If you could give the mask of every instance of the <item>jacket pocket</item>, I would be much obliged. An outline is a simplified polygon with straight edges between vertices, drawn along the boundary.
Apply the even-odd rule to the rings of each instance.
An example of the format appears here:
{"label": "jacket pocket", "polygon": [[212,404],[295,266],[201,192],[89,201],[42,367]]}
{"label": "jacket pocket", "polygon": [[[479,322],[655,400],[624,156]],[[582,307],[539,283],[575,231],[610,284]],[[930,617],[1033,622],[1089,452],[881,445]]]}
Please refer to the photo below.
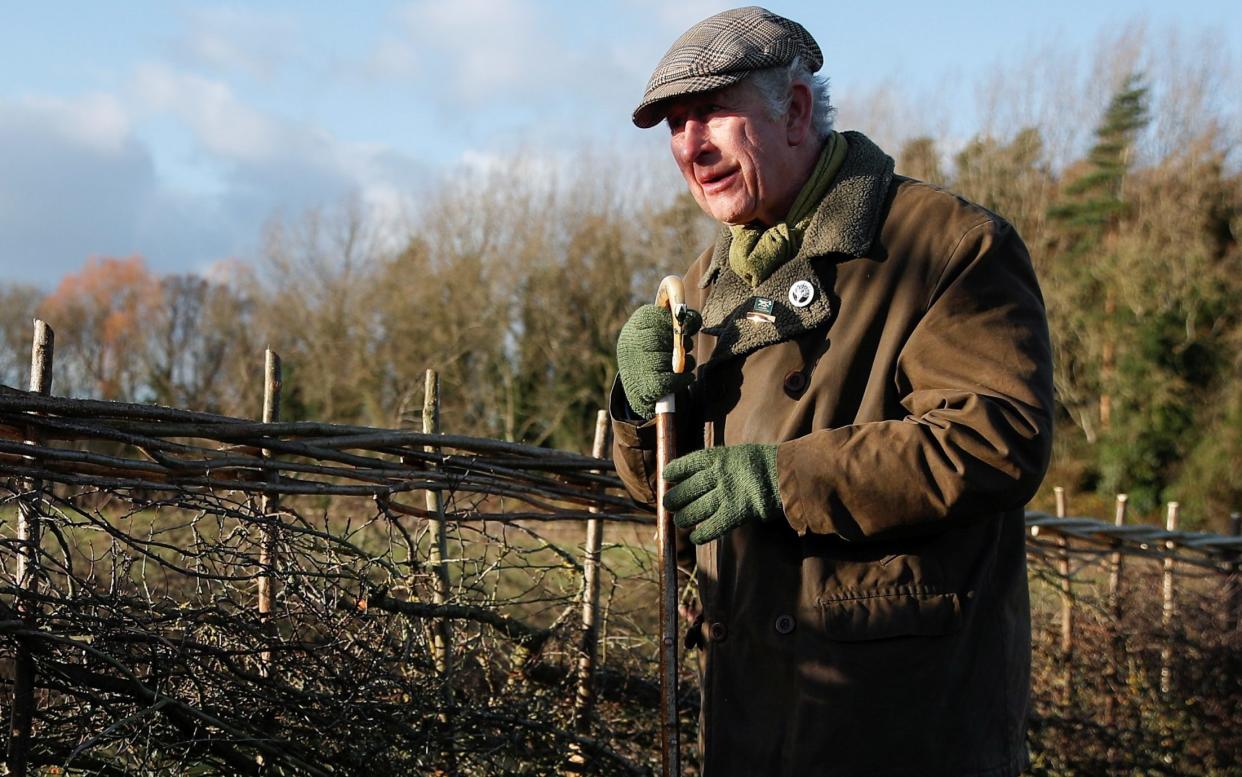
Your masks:
{"label": "jacket pocket", "polygon": [[905,636],[938,636],[952,633],[960,627],[962,618],[961,603],[957,593],[944,591],[935,586],[913,584],[865,591],[848,590],[822,594],[817,601],[822,620],[823,634],[831,641],[863,641]]}

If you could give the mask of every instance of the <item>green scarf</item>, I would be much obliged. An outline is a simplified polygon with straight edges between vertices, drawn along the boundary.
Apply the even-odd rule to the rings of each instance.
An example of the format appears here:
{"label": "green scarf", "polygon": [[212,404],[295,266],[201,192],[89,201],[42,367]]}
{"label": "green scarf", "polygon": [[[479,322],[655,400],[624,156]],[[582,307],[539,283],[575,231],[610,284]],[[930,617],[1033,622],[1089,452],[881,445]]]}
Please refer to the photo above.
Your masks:
{"label": "green scarf", "polygon": [[785,219],[770,227],[759,224],[735,225],[730,227],[732,238],[729,254],[729,267],[753,287],[757,286],[777,268],[796,254],[803,234],[816,208],[830,187],[845,157],[847,143],[836,131],[830,133],[814,169],[792,205]]}

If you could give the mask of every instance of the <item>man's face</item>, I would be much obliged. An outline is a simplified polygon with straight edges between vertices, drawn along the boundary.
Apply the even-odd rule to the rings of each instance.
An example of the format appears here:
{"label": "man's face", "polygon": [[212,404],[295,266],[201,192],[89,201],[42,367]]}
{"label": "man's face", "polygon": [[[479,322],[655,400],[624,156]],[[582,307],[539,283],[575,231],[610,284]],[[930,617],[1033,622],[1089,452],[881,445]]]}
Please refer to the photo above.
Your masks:
{"label": "man's face", "polygon": [[674,101],[667,110],[666,119],[671,132],[671,150],[692,194],[702,209],[716,220],[728,224],[743,224],[755,221],[770,225],[784,217],[794,198],[787,196],[791,177],[801,186],[795,167],[786,120],[771,118],[762,97],[753,86],[743,83],[720,91],[690,96]]}

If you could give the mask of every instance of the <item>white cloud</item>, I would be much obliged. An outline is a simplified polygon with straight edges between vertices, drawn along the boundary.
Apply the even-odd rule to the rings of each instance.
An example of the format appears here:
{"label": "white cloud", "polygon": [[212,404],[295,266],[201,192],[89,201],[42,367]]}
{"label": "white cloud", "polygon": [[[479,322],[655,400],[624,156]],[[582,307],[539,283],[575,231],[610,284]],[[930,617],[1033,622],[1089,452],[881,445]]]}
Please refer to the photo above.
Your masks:
{"label": "white cloud", "polygon": [[[190,130],[204,154],[226,168],[226,173],[236,186],[252,190],[273,187],[287,191],[298,202],[296,183],[311,201],[331,193],[362,188],[377,180],[395,180],[413,186],[424,171],[416,161],[382,144],[348,142],[313,124],[294,122],[254,108],[237,97],[227,83],[157,65],[146,65],[137,70],[133,88],[138,110],[145,115],[172,114]],[[288,177],[283,186],[280,177]]]}
{"label": "white cloud", "polygon": [[246,7],[219,7],[191,8],[185,14],[186,30],[173,47],[173,57],[213,70],[228,72],[244,72],[263,80],[272,78],[277,70],[300,51],[300,31],[293,17],[261,12]]}
{"label": "white cloud", "polygon": [[485,175],[505,166],[508,161],[507,157],[494,152],[476,149],[468,149],[461,155],[460,164],[463,169],[473,173]]}
{"label": "white cloud", "polygon": [[432,73],[446,81],[448,86],[468,99],[481,100],[502,89],[526,89],[550,69],[555,50],[540,19],[540,7],[529,0],[417,0],[403,7],[398,14],[406,35],[403,42],[389,41],[380,50],[388,60],[418,61],[421,73]]}
{"label": "white cloud", "polygon": [[366,76],[390,80],[412,80],[424,76],[424,69],[416,48],[404,37],[400,39],[387,39],[379,41],[373,48],[363,71]]}
{"label": "white cloud", "polygon": [[49,131],[70,142],[104,154],[118,154],[130,136],[131,124],[123,106],[112,94],[94,93],[72,99],[44,96],[26,97],[7,110],[15,118],[21,115],[22,120],[42,124]]}
{"label": "white cloud", "polygon": [[621,12],[607,12],[613,17],[600,25],[598,11],[530,0],[411,0],[394,11],[387,29],[370,46],[367,61],[350,69],[373,89],[377,78],[386,82],[384,87],[411,100],[440,127],[440,134],[457,133],[465,143],[512,153],[532,143],[550,148],[593,142],[605,133],[628,129],[628,116],[647,76],[667,41],[659,42],[660,52],[645,56],[634,52],[648,47],[651,36]]}
{"label": "white cloud", "polygon": [[223,156],[242,160],[268,158],[280,148],[280,129],[272,119],[239,101],[225,82],[182,72],[163,65],[149,64],[138,67],[133,83],[133,92],[140,108],[145,113],[172,113],[192,129],[208,151]]}

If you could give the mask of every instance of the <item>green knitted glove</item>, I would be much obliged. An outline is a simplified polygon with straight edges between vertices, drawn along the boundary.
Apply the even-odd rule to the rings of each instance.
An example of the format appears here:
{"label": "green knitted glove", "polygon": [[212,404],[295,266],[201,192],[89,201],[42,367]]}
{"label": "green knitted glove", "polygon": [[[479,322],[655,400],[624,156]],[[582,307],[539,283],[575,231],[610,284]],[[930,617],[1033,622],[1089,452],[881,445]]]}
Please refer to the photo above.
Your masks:
{"label": "green knitted glove", "polygon": [[[685,373],[672,373],[672,315],[666,307],[647,304],[638,308],[622,328],[617,343],[617,361],[620,380],[630,407],[644,419],[650,419],[654,414],[656,402],[664,396],[686,387],[693,382],[694,359],[687,354]],[[687,337],[696,333],[701,325],[701,316],[697,311],[687,310],[683,331]]]}
{"label": "green knitted glove", "polygon": [[689,537],[694,544],[701,544],[720,537],[743,523],[754,520],[767,520],[783,514],[777,475],[777,446],[769,444],[742,444],[696,451],[670,461],[662,473],[669,486],[663,501],[666,508],[674,513],[674,523],[681,528],[694,528]]}

